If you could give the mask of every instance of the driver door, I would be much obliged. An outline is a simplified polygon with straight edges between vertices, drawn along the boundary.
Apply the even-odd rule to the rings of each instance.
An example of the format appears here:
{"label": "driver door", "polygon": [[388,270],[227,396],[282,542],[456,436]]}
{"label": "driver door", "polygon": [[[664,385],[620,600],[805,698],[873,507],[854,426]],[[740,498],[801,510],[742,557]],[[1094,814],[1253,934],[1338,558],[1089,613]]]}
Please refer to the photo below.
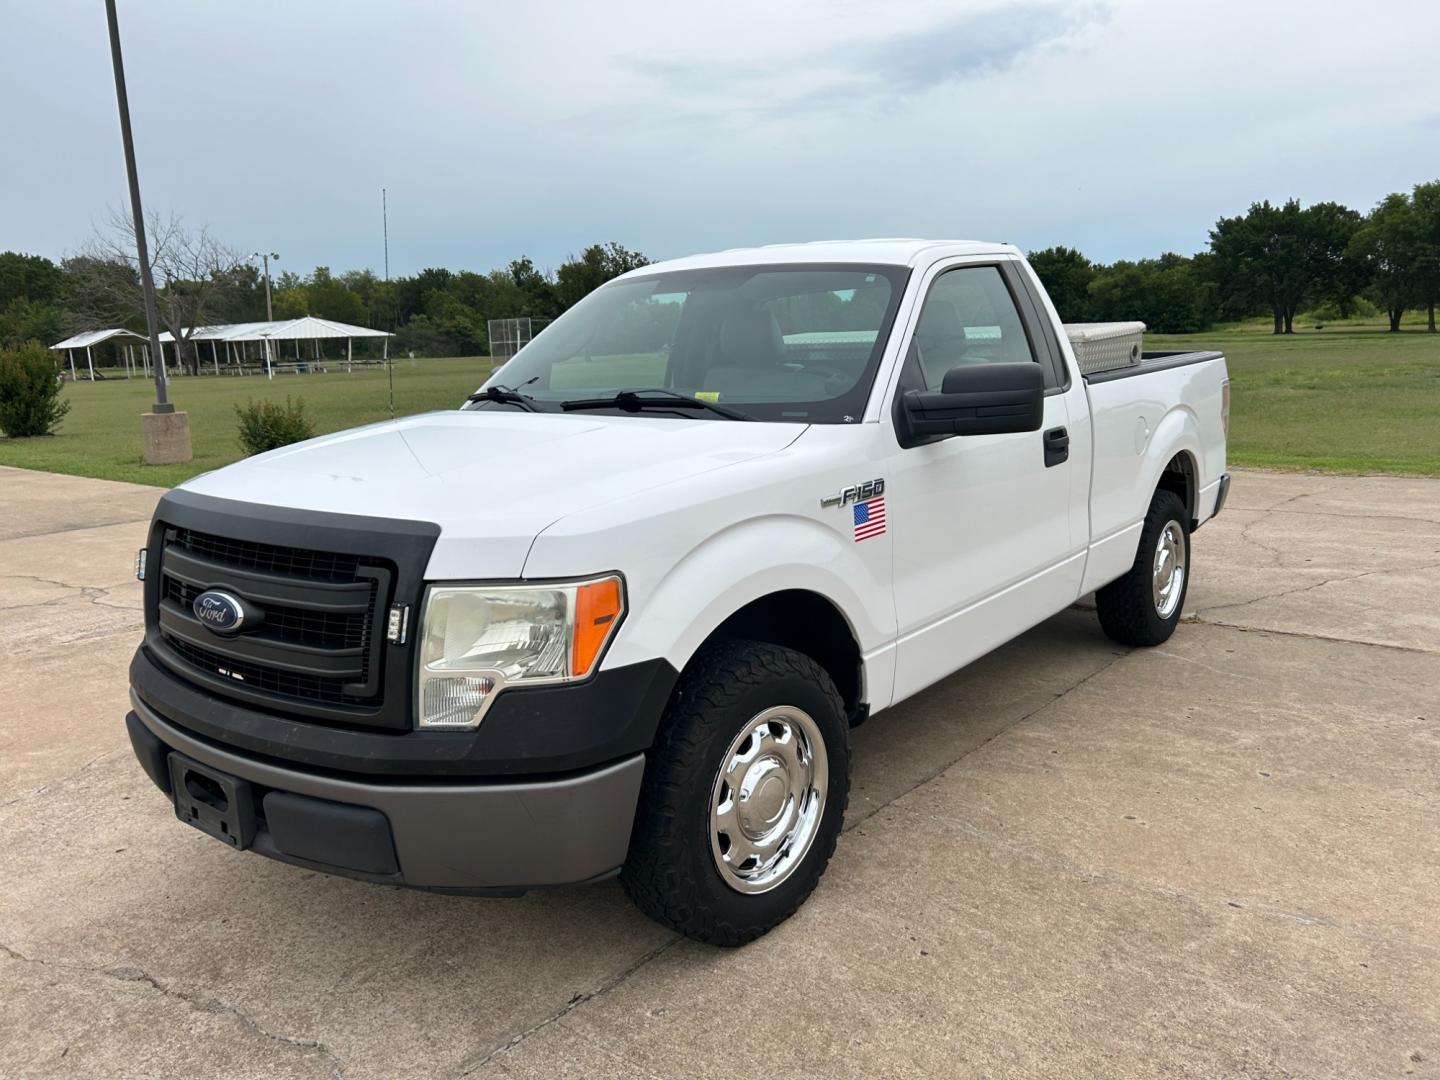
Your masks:
{"label": "driver door", "polygon": [[1039,431],[954,437],[898,450],[886,471],[893,526],[894,596],[899,630],[895,695],[897,701],[934,682],[1075,601],[1084,563],[1084,541],[1072,531],[1073,511],[1072,471],[1087,466],[1089,454],[1061,457],[1056,445],[1069,434],[1071,398],[1084,389],[1062,387],[1063,359],[1055,356],[1014,264],[1001,261],[943,266],[933,272],[911,337],[897,394],[908,385],[938,391],[947,370],[962,365],[1027,361],[1043,364],[1047,384],[1043,422]]}

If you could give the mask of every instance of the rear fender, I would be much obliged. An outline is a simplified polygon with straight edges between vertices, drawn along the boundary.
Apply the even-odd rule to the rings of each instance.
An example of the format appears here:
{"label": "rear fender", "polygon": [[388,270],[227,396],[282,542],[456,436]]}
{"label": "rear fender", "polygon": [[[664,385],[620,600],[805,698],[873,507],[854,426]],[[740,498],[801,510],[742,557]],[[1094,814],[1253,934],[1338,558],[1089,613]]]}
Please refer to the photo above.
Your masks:
{"label": "rear fender", "polygon": [[1204,482],[1202,459],[1200,455],[1201,434],[1195,413],[1188,406],[1180,405],[1170,409],[1155,426],[1141,453],[1135,473],[1135,487],[1125,495],[1126,509],[1123,520],[1092,541],[1081,592],[1090,592],[1116,579],[1130,569],[1137,555],[1144,518],[1167,465],[1179,453],[1188,453],[1195,471],[1197,490]]}

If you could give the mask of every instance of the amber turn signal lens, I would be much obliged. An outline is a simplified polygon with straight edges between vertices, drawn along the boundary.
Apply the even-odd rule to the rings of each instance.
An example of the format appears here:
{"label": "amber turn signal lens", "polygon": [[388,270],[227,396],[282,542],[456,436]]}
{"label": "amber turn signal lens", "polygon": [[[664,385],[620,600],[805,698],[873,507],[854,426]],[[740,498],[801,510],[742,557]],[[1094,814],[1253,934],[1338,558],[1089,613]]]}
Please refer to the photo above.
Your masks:
{"label": "amber turn signal lens", "polygon": [[620,581],[616,578],[607,578],[578,586],[576,592],[573,649],[572,654],[572,674],[579,677],[587,674],[605,645],[623,610]]}

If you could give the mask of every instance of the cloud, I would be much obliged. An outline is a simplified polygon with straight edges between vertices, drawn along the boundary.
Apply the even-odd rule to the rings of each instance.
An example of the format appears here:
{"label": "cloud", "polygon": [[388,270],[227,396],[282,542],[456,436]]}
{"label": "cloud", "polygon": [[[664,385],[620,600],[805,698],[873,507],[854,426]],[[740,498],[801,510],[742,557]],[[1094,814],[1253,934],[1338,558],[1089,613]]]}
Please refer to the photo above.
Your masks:
{"label": "cloud", "polygon": [[[1212,222],[1259,199],[1338,200],[1360,208],[1435,175],[1440,69],[1426,50],[1397,48],[1396,25],[1414,42],[1440,37],[1440,3],[1394,0],[1395,19],[1356,19],[1349,0],[734,0],[721,4],[678,4],[673,0],[561,0],[520,6],[496,0],[348,0],[339,22],[328,5],[256,0],[239,5],[152,0],[121,5],[131,103],[146,207],[181,214],[242,250],[277,249],[291,268],[380,266],[380,188],[388,188],[391,272],[437,265],[485,270],[525,253],[549,267],[592,242],[614,239],[657,258],[749,243],[871,235],[973,236],[1012,240],[1028,248],[1067,242],[1102,260],[1202,248]],[[17,165],[0,176],[0,246],[57,256],[84,243],[92,222],[126,201],[104,17],[92,0],[46,0],[45,4],[0,3],[0,40],[11,46],[0,72],[0,100],[26,103],[0,112],[0,143]]]}
{"label": "cloud", "polygon": [[1045,45],[1061,40],[1080,26],[1104,17],[1104,8],[1083,9],[1057,4],[1015,3],[976,12],[963,13],[934,25],[901,33],[843,50],[841,59],[850,61],[878,87],[888,92],[907,94],[919,93],[944,84],[999,71]]}
{"label": "cloud", "polygon": [[687,60],[632,57],[625,61],[636,73],[658,84],[683,122],[747,114],[782,116],[826,111],[867,102],[887,105],[943,86],[998,73],[1040,49],[1060,42],[1078,29],[1105,18],[1105,6],[1022,1],[970,11],[942,13],[918,26],[867,29],[862,35],[819,44],[804,41],[759,60],[738,55],[719,60],[709,56]]}

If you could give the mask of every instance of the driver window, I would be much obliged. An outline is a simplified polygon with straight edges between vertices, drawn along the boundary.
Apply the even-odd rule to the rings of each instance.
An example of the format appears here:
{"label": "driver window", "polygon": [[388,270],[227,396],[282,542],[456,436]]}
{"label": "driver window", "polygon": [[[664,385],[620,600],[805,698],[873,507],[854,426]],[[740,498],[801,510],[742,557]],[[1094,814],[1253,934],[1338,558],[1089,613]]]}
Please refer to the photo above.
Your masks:
{"label": "driver window", "polygon": [[1013,298],[996,266],[968,266],[945,271],[933,284],[926,298],[913,340],[927,389],[940,390],[945,373],[955,367],[974,364],[1024,362],[1037,362]]}

